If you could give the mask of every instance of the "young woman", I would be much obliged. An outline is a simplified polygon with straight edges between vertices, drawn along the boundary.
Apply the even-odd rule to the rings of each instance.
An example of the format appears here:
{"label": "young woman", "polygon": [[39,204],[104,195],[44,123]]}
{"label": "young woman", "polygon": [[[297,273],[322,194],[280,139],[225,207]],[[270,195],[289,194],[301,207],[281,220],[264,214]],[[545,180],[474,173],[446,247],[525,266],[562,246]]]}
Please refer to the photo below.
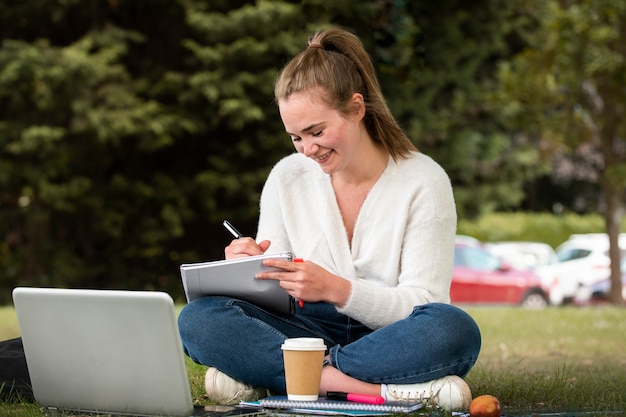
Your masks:
{"label": "young woman", "polygon": [[329,348],[324,363],[320,392],[339,391],[381,395],[390,400],[420,399],[447,410],[466,410],[471,400],[471,391],[463,379],[477,359],[482,341],[477,325],[465,312],[448,304],[453,264],[456,215],[450,180],[441,166],[417,150],[395,121],[386,104],[371,61],[360,40],[346,29],[329,29],[316,33],[309,41],[308,47],[286,65],[275,84],[275,96],[285,128],[297,152],[281,160],[272,170],[262,191],[257,238],[236,238],[225,250],[226,258],[291,251],[304,263],[268,260],[265,265],[282,269],[278,272],[263,272],[256,278],[278,280],[287,293],[304,302],[294,316],[281,315],[229,297],[205,297],[186,305],[178,321],[186,353],[195,361],[210,367],[207,373],[208,394],[231,387],[233,402],[238,402],[248,386],[268,388],[273,393],[286,393],[281,344],[290,337],[322,337]]}

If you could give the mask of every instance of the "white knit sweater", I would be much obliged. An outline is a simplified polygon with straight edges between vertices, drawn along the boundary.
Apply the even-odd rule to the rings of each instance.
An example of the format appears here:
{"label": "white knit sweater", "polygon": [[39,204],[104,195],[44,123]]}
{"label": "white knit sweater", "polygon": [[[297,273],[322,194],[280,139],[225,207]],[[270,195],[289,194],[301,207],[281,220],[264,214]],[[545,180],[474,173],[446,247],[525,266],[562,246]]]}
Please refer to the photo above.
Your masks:
{"label": "white knit sweater", "polygon": [[408,316],[416,305],[432,302],[448,302],[454,255],[454,237],[456,229],[456,212],[450,181],[446,173],[435,161],[421,153],[416,153],[408,159],[401,159],[396,163],[390,158],[387,167],[367,196],[356,223],[351,248],[349,243],[329,176],[320,169],[316,162],[300,154],[292,154],[279,161],[270,173],[261,195],[260,214],[257,241],[268,239],[272,243],[266,254],[292,250],[295,256],[314,262],[332,272],[351,281],[352,289],[348,302],[339,311],[374,329],[379,328]]}

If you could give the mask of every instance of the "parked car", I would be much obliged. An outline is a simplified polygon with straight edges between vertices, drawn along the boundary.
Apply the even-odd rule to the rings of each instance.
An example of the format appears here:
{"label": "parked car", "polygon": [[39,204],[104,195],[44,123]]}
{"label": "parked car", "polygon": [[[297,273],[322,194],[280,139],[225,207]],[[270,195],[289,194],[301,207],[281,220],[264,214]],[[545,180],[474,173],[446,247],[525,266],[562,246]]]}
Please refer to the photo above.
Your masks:
{"label": "parked car", "polygon": [[496,256],[480,245],[464,243],[458,240],[455,244],[455,252],[454,269],[450,295],[452,304],[479,303],[477,304],[519,305],[531,308],[542,308],[549,305],[548,293],[543,289],[541,278],[533,272],[515,269],[503,262]]}
{"label": "parked car", "polygon": [[463,235],[457,234],[455,237],[455,242],[473,246],[482,246],[483,244],[480,240],[472,236],[467,235]]}
{"label": "parked car", "polygon": [[[590,286],[597,282],[605,280],[610,276],[610,260],[608,255],[609,243],[607,235],[602,233],[593,233],[591,234],[574,234],[556,249],[556,254],[559,262],[555,264],[537,268],[536,272],[543,276],[553,276],[553,283],[550,287],[551,300],[554,305],[574,300],[581,288]],[[620,234],[619,241],[622,258],[626,253],[626,234]]]}
{"label": "parked car", "polygon": [[513,268],[532,271],[539,275],[542,281],[542,287],[547,290],[550,297],[550,304],[555,305],[559,305],[563,303],[563,298],[560,287],[557,271],[551,266],[558,263],[558,259],[555,251],[550,245],[541,242],[527,241],[507,241],[503,242],[492,242],[485,244],[490,252],[497,256],[504,262],[510,264]]}
{"label": "parked car", "polygon": [[513,268],[525,270],[533,270],[540,266],[551,265],[558,262],[557,256],[552,246],[542,242],[526,241],[506,241],[502,242],[490,242],[485,244],[485,247],[493,254],[497,256],[504,262],[510,264]]}
{"label": "parked car", "polygon": [[[610,302],[610,296],[611,282],[610,277],[591,284],[582,286],[577,293],[574,299],[574,303],[578,305],[590,305]],[[620,263],[621,277],[621,285],[622,283],[621,291],[622,297],[626,302],[626,257],[624,257]]]}

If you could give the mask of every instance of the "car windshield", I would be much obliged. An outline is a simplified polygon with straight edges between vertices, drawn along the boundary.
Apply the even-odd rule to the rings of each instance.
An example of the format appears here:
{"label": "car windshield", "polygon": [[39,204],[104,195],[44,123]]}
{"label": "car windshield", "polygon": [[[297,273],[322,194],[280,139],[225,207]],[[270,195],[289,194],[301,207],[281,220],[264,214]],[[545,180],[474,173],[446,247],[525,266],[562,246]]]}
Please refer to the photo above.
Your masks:
{"label": "car windshield", "polygon": [[583,258],[588,256],[592,251],[585,249],[575,248],[573,249],[569,249],[562,251],[558,251],[557,256],[559,262],[563,262]]}
{"label": "car windshield", "polygon": [[463,266],[474,269],[494,271],[500,268],[500,260],[495,256],[477,247],[463,246],[457,246],[455,249],[455,266]]}

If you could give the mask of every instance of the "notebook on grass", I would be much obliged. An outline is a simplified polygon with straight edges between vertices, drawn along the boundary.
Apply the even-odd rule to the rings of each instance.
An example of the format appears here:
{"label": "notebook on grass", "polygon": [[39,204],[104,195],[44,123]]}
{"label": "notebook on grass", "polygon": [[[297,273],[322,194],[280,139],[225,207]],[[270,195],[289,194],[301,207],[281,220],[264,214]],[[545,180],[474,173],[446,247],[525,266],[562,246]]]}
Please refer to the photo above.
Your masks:
{"label": "notebook on grass", "polygon": [[232,259],[188,264],[184,264],[180,267],[184,290],[188,303],[199,297],[210,295],[219,295],[228,296],[244,300],[262,307],[288,314],[293,314],[295,310],[295,300],[284,291],[276,280],[260,280],[255,278],[256,273],[266,270],[277,270],[273,268],[266,267],[261,263],[264,259],[275,258],[292,261],[294,256],[289,251],[284,253],[268,254]]}
{"label": "notebook on grass", "polygon": [[20,287],[12,291],[35,400],[44,408],[73,411],[131,415],[190,416],[194,411],[173,302],[169,295],[158,292],[53,289]]}
{"label": "notebook on grass", "polygon": [[397,402],[388,402],[381,404],[369,404],[356,402],[336,400],[331,400],[321,396],[317,401],[298,401],[290,400],[285,396],[270,396],[257,401],[253,401],[241,402],[241,405],[249,407],[257,407],[269,410],[281,410],[291,412],[297,414],[322,415],[372,416],[394,414],[407,414],[413,412],[422,408],[422,401],[408,402],[401,401]]}

